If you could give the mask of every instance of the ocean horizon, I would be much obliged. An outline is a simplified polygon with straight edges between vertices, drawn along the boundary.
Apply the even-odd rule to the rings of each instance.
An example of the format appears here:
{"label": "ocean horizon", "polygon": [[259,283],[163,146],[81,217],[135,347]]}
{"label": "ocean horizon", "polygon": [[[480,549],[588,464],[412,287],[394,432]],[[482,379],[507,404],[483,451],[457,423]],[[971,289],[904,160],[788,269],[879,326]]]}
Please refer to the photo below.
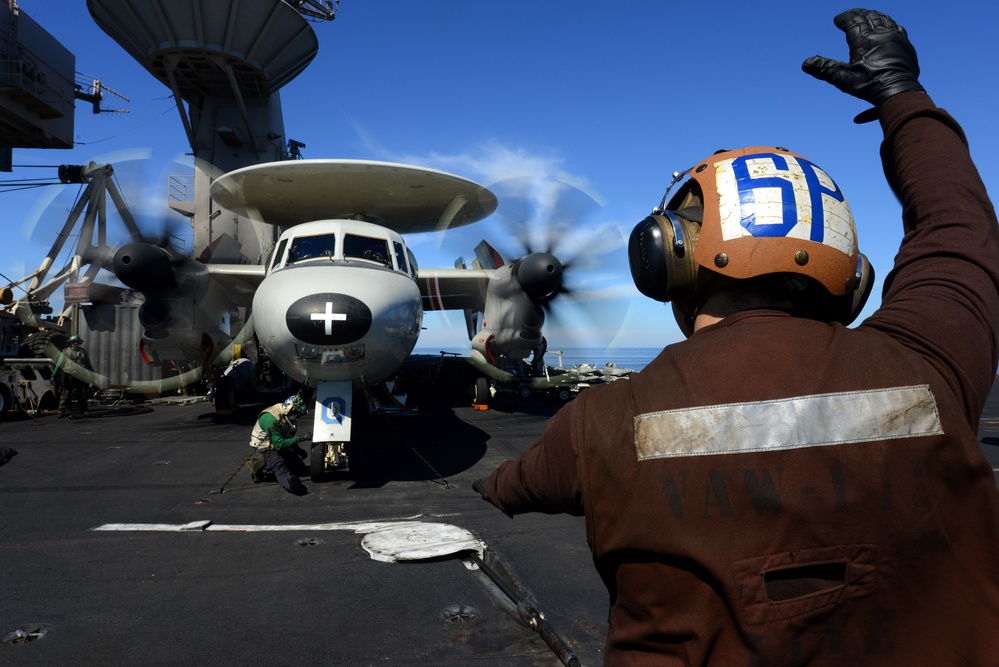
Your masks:
{"label": "ocean horizon", "polygon": [[[663,348],[624,347],[614,348],[590,347],[563,347],[559,356],[559,349],[549,349],[545,356],[545,362],[549,367],[570,369],[577,365],[586,364],[602,367],[610,362],[619,368],[640,371],[647,365],[661,352]],[[418,346],[412,353],[419,355],[437,355],[443,352],[467,355],[469,350],[452,350],[436,347]]]}

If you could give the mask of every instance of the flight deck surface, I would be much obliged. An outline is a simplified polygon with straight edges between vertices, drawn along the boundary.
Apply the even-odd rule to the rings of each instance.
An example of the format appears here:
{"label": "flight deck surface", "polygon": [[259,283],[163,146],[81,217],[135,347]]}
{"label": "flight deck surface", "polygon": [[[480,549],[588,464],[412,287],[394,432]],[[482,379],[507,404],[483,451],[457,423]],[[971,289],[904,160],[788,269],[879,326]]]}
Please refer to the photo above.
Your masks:
{"label": "flight deck surface", "polygon": [[[499,591],[485,586],[457,557],[394,564],[375,560],[361,547],[364,536],[378,525],[403,521],[436,522],[466,529],[483,541],[532,595],[554,629],[585,666],[601,664],[608,600],[586,548],[583,519],[564,516],[529,515],[510,519],[479,498],[469,485],[530,445],[557,403],[497,401],[489,411],[474,411],[466,400],[421,402],[421,415],[364,425],[367,454],[352,460],[355,478],[314,483],[304,478],[310,494],[296,498],[273,483],[254,484],[244,469],[228,481],[247,453],[247,438],[260,405],[246,405],[227,418],[216,417],[209,403],[153,405],[150,413],[77,419],[25,418],[0,424],[4,444],[20,452],[0,470],[2,597],[0,635],[22,630],[35,640],[0,644],[0,663],[12,665],[131,665],[135,664],[292,665],[559,665],[552,651],[512,613]],[[992,392],[978,434],[994,475],[999,467],[999,391]]]}
{"label": "flight deck surface", "polygon": [[[374,561],[360,544],[371,524],[416,520],[457,526],[475,534],[533,596],[551,624],[585,665],[600,664],[607,613],[607,594],[592,566],[581,518],[535,515],[510,519],[477,496],[470,484],[531,444],[557,403],[498,403],[488,411],[473,410],[467,401],[422,403],[421,415],[366,423],[357,433],[371,447],[351,459],[353,479],[336,478],[316,484],[303,477],[310,494],[296,498],[272,482],[254,484],[245,468],[226,483],[247,455],[250,427],[262,405],[246,405],[227,418],[216,417],[210,403],[153,405],[145,414],[61,419],[53,415],[0,423],[3,443],[20,452],[0,470],[0,557],[5,577],[0,587],[0,637],[20,629],[41,635],[34,641],[0,644],[0,663],[12,665],[72,664],[353,665],[559,665],[550,648],[456,557],[401,563]],[[93,529],[131,523],[113,530]]]}

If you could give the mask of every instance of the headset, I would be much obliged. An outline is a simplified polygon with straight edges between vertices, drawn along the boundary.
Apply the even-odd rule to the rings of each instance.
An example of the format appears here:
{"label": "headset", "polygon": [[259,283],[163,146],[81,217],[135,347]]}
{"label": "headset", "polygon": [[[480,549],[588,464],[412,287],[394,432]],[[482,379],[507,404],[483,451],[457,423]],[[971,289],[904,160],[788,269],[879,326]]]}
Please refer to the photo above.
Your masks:
{"label": "headset", "polygon": [[693,252],[700,230],[700,225],[677,215],[674,211],[663,210],[658,214],[653,213],[637,224],[630,236],[628,248],[629,262],[634,283],[643,295],[661,302],[686,301],[694,298],[699,266],[693,259]]}

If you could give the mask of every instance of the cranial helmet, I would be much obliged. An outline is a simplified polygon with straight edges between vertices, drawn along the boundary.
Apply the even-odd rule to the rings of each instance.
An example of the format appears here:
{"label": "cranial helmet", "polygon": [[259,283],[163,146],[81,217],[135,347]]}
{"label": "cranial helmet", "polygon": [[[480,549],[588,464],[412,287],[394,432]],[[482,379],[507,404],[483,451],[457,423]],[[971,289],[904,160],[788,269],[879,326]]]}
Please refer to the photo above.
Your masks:
{"label": "cranial helmet", "polygon": [[68,338],[68,342],[71,344],[77,343],[81,343],[81,345],[83,341],[78,335],[73,335]]}
{"label": "cranial helmet", "polygon": [[732,281],[773,274],[803,276],[803,288],[794,299],[796,306],[813,318],[850,324],[860,312],[870,293],[874,278],[872,265],[858,249],[853,215],[840,189],[823,170],[799,155],[780,147],[753,147],[717,153],[682,174],[674,174],[674,185],[687,174],[689,178],[666,204],[669,191],[660,206],[634,228],[629,243],[629,260],[634,281],[640,292],[659,301],[672,302],[678,324],[687,337],[692,333],[694,317],[706,298]]}
{"label": "cranial helmet", "polygon": [[293,416],[299,416],[304,414],[307,410],[304,400],[297,394],[288,397],[283,403],[285,414]]}

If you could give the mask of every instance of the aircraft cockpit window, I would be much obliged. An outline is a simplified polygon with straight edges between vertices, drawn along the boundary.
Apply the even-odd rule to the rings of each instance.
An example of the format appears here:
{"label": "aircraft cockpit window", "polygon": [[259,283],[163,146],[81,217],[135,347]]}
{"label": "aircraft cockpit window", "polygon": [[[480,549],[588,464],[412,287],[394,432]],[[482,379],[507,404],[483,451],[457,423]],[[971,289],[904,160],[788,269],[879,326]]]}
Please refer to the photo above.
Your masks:
{"label": "aircraft cockpit window", "polygon": [[411,275],[415,277],[418,273],[418,265],[415,256],[407,246],[406,253],[409,260],[409,264]]}
{"label": "aircraft cockpit window", "polygon": [[334,256],[335,248],[335,234],[323,234],[325,235],[308,236],[300,237],[293,239],[289,255],[288,263],[292,263],[310,259],[321,258],[325,257],[330,259]]}
{"label": "aircraft cockpit window", "polygon": [[363,259],[381,264],[390,267],[392,266],[391,257],[388,251],[388,242],[384,239],[346,234],[344,238],[344,259]]}
{"label": "aircraft cockpit window", "polygon": [[395,253],[396,264],[401,271],[409,274],[410,272],[407,263],[402,243],[398,242],[393,242]]}
{"label": "aircraft cockpit window", "polygon": [[272,269],[278,265],[281,260],[287,245],[287,239],[283,239],[278,246],[271,259],[269,263],[270,268]]}

